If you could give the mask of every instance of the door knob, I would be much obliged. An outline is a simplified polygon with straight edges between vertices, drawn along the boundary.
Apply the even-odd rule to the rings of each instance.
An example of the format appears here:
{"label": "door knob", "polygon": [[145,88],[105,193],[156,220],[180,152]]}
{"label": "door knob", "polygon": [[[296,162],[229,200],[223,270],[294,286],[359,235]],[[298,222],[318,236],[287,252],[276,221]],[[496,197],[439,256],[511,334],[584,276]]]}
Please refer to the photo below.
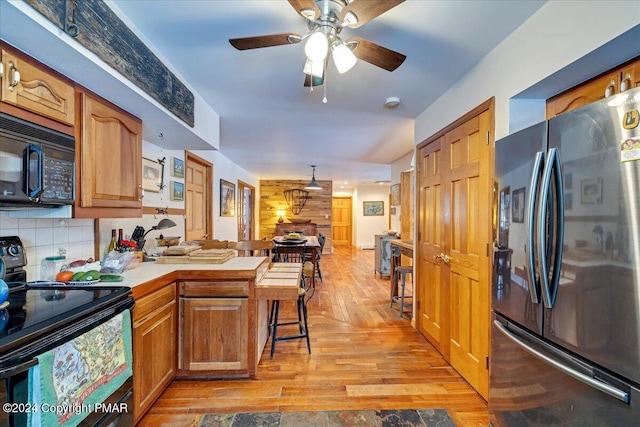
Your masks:
{"label": "door knob", "polygon": [[440,253],[442,254],[432,256],[434,257],[432,258],[437,261],[441,261],[448,265],[449,263],[450,265],[450,257],[443,253]]}

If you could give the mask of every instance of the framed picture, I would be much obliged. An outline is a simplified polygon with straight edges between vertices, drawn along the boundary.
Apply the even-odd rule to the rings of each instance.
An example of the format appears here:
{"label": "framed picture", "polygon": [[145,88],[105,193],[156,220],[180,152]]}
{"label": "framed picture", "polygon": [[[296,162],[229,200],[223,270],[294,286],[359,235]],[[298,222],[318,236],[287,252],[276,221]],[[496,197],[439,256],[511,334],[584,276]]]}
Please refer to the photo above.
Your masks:
{"label": "framed picture", "polygon": [[392,215],[396,215],[396,207],[391,207],[390,210],[390,214]]}
{"label": "framed picture", "polygon": [[525,187],[522,187],[513,191],[511,205],[512,203],[512,221],[515,223],[524,223],[525,192]]}
{"label": "framed picture", "polygon": [[363,201],[363,216],[380,216],[384,215],[384,201]]}
{"label": "framed picture", "polygon": [[586,179],[581,181],[581,204],[598,204],[602,203],[602,179],[603,178],[599,177],[595,179]]}
{"label": "framed picture", "polygon": [[175,201],[183,201],[184,199],[184,184],[180,182],[174,181],[170,181],[170,200]]}
{"label": "framed picture", "polygon": [[225,180],[220,179],[220,216],[225,217],[231,217],[235,216],[235,184]]}
{"label": "framed picture", "polygon": [[185,177],[184,176],[184,162],[182,159],[174,158],[176,157],[171,157],[171,176],[181,178]]}
{"label": "framed picture", "polygon": [[147,158],[142,158],[142,186],[143,190],[154,192],[159,192],[162,186],[161,178],[162,174],[161,167],[158,162]]}
{"label": "framed picture", "polygon": [[400,183],[392,185],[391,184],[390,191],[390,202],[391,206],[396,206],[401,204],[401,198],[400,200],[401,190]]}

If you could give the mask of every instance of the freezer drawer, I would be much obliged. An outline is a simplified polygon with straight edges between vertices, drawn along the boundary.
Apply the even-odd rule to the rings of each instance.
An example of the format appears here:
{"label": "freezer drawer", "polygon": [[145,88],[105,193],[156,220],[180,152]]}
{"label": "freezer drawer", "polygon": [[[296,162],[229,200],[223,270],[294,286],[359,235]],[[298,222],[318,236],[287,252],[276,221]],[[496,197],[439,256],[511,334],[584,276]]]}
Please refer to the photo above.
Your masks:
{"label": "freezer drawer", "polygon": [[595,371],[595,382],[602,384],[602,391],[574,378],[528,352],[505,335],[495,323],[492,324],[489,407],[490,420],[493,426],[552,426],[563,425],[596,426],[635,426],[640,418],[640,390],[600,371],[596,368],[574,358],[570,355],[550,351],[549,345],[539,341],[532,335],[521,333],[517,338],[532,348],[562,365],[570,368],[587,377],[592,377]]}

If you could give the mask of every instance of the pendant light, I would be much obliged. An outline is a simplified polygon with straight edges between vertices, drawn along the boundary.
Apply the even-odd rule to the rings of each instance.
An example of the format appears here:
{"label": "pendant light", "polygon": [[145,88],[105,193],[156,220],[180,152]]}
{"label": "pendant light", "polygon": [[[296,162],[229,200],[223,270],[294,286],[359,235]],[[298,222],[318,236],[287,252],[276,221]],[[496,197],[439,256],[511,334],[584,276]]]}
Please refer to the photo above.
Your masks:
{"label": "pendant light", "polygon": [[304,189],[309,190],[322,190],[322,186],[316,181],[315,176],[315,169],[316,165],[310,165],[313,169],[312,178],[311,182],[304,187]]}

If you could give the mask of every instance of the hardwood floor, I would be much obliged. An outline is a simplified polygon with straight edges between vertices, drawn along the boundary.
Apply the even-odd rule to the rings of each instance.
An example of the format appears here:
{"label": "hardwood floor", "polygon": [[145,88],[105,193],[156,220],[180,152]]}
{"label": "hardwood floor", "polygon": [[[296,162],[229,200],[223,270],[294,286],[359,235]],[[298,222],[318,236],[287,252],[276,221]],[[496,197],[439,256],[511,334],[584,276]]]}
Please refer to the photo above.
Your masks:
{"label": "hardwood floor", "polygon": [[[373,409],[406,409],[445,408],[458,426],[488,426],[487,404],[460,376],[422,335],[412,328],[408,317],[400,318],[396,309],[389,308],[389,279],[379,279],[374,272],[374,252],[339,246],[332,255],[323,255],[321,263],[324,282],[317,285],[315,294],[308,304],[312,354],[308,354],[304,340],[278,342],[273,360],[269,359],[269,340],[259,366],[257,378],[249,380],[174,381],[137,426],[198,426],[204,413]],[[282,303],[282,312],[294,316],[294,306]]]}

